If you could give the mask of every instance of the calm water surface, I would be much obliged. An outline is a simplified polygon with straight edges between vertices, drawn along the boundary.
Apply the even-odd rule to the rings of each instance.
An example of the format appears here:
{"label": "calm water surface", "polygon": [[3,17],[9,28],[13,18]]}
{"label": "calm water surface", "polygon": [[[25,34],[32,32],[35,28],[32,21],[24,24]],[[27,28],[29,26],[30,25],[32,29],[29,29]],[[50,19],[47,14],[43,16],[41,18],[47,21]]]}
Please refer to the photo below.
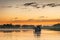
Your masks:
{"label": "calm water surface", "polygon": [[18,32],[6,33],[0,32],[0,40],[60,40],[60,32],[58,31],[45,30],[42,30],[40,34],[39,35],[41,36],[36,36],[38,35],[34,33],[33,30],[25,31],[27,30],[20,30],[22,31]]}

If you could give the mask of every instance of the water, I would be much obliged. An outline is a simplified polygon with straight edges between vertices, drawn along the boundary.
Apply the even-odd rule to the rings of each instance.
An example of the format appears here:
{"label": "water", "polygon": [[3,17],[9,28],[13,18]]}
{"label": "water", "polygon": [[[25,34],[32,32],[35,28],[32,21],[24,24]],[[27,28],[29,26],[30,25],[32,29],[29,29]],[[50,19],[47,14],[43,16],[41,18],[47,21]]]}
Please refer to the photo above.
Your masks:
{"label": "water", "polygon": [[27,30],[29,31],[25,30],[21,30],[20,32],[16,32],[6,33],[0,32],[0,40],[60,40],[60,32],[58,31],[45,30],[42,30],[40,34],[37,36],[37,34],[32,31],[34,30]]}

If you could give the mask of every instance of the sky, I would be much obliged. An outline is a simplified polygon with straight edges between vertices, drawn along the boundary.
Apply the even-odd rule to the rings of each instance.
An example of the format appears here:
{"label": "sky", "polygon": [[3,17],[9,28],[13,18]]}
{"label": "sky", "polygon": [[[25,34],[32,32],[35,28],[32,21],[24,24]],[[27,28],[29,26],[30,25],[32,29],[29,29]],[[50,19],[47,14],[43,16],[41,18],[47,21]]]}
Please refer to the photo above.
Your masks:
{"label": "sky", "polygon": [[[13,21],[18,20],[16,21],[21,20],[52,20],[60,19],[60,5],[55,7],[47,6],[43,8],[42,9],[42,5],[50,4],[51,3],[60,4],[60,0],[0,0],[0,23],[7,21]],[[28,3],[32,3],[34,4],[29,5],[25,6],[27,5],[23,5],[27,3],[30,4]],[[40,8],[37,8],[37,6],[35,6],[37,3],[38,7]],[[33,3],[34,1],[36,4]],[[59,20],[59,21],[60,21],[60,20]]]}

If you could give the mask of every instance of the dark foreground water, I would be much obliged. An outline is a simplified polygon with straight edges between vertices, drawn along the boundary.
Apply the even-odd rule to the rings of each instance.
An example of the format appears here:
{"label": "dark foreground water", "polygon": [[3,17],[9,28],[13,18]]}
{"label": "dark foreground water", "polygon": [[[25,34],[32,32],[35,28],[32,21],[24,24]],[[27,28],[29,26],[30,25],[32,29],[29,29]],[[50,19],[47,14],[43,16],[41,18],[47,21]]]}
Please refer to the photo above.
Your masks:
{"label": "dark foreground water", "polygon": [[28,30],[30,31],[24,30],[19,31],[21,32],[12,32],[8,33],[0,32],[0,40],[60,40],[60,32],[58,31],[45,30],[42,30],[40,34],[34,33],[33,30]]}

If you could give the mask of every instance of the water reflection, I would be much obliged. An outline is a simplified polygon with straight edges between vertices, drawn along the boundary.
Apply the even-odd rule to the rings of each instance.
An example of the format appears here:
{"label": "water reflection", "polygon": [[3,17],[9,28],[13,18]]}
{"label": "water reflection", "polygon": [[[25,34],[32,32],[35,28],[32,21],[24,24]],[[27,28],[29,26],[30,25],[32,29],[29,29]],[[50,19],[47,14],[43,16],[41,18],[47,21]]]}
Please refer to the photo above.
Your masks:
{"label": "water reflection", "polygon": [[39,32],[34,32],[34,36],[36,37],[40,37],[41,33],[41,31]]}
{"label": "water reflection", "polygon": [[9,33],[5,32],[7,33],[1,32],[0,33],[0,40],[60,40],[60,32],[58,31],[45,30],[42,29],[40,32],[35,32],[35,30],[30,30],[32,29],[29,30],[25,32],[22,30],[19,32],[7,32]]}

